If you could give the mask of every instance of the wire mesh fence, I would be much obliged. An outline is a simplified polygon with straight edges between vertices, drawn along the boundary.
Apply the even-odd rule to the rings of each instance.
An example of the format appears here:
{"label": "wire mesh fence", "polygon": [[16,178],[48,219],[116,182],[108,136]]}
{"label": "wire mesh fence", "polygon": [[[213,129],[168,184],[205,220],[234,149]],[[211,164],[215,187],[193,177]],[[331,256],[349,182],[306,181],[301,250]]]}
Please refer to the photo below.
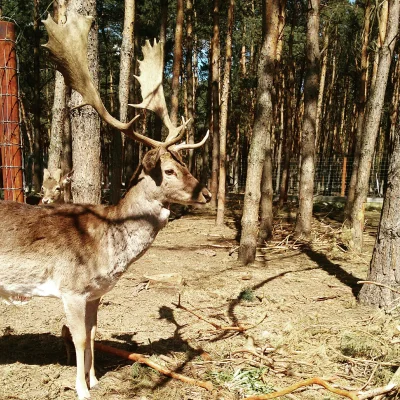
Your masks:
{"label": "wire mesh fence", "polygon": [[[339,196],[343,197],[347,196],[354,161],[353,157],[336,156],[325,159],[317,159],[315,166],[314,195],[331,196]],[[368,197],[382,198],[384,193],[384,189],[389,167],[387,157],[377,157],[372,161],[370,176],[369,180]],[[289,168],[288,196],[298,196],[300,180],[300,164],[299,160],[291,160]],[[275,195],[279,195],[279,190],[281,182],[282,170],[278,172],[278,168],[275,167],[273,171],[273,186]],[[246,175],[242,174],[239,180],[238,191],[244,191],[246,182]],[[237,189],[232,186],[235,191]]]}

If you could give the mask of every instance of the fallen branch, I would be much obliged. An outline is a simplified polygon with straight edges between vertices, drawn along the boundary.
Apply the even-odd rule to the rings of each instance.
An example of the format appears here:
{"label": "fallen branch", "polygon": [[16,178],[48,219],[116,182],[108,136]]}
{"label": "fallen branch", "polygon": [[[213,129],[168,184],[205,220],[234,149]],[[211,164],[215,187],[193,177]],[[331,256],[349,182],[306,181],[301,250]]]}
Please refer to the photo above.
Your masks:
{"label": "fallen branch", "polygon": [[[154,369],[162,374],[181,381],[207,389],[209,391],[213,391],[213,385],[211,382],[207,382],[198,380],[182,375],[171,370],[156,363],[142,355],[137,353],[133,353],[96,342],[95,341],[94,346],[95,349],[100,351],[118,356],[122,358],[137,362],[148,366]],[[68,328],[65,326],[63,326],[62,331],[62,336],[65,342],[72,342],[72,338]]]}
{"label": "fallen branch", "polygon": [[246,397],[245,400],[258,400],[271,399],[286,395],[302,387],[316,384],[325,387],[329,391],[336,394],[346,397],[353,400],[360,400],[360,398],[354,393],[346,390],[340,389],[335,388],[322,379],[317,377],[314,377],[294,384],[286,388],[276,392],[257,396]]}
{"label": "fallen branch", "polygon": [[382,399],[382,395],[384,395],[391,392],[396,389],[396,385],[392,384],[385,385],[387,386],[372,389],[363,393],[359,394],[359,400],[364,400],[377,397],[377,400]]}
{"label": "fallen branch", "polygon": [[143,364],[147,365],[152,368],[163,374],[172,378],[180,380],[184,382],[204,388],[210,391],[214,390],[213,389],[213,385],[211,382],[207,382],[194,379],[180,374],[170,370],[154,362],[140,354],[135,353],[131,353],[127,351],[115,348],[99,343],[95,342],[95,349],[127,359]]}

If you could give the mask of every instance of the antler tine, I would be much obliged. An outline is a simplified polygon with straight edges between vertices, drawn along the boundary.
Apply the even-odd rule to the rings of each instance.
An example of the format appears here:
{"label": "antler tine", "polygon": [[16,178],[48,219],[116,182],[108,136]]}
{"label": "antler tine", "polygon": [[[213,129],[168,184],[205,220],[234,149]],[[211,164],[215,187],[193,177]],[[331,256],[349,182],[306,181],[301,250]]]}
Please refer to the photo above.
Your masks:
{"label": "antler tine", "polygon": [[183,130],[187,123],[176,128],[171,122],[165,100],[162,82],[163,78],[163,58],[164,58],[162,42],[157,42],[155,39],[152,47],[149,40],[146,40],[145,44],[142,48],[143,54],[143,60],[139,62],[140,75],[135,77],[140,84],[142,98],[142,102],[138,104],[129,104],[136,108],[141,108],[150,110],[160,117],[169,132],[165,142],[159,142],[159,145],[166,148],[180,140],[183,134]]}
{"label": "antler tine", "polygon": [[203,139],[199,142],[197,143],[182,143],[173,147],[173,150],[178,151],[184,150],[195,149],[200,147],[204,145],[209,136],[209,129]]}
{"label": "antler tine", "polygon": [[83,99],[82,103],[78,107],[90,104],[104,121],[114,128],[123,132],[127,135],[151,147],[158,147],[158,142],[134,132],[132,126],[137,117],[126,123],[121,122],[109,114],[105,107],[95,86],[89,71],[87,59],[87,51],[88,35],[94,17],[81,15],[72,10],[68,14],[66,24],[56,24],[50,15],[43,21],[49,36],[49,41],[42,46],[49,50],[50,56],[56,64],[58,69],[63,75],[66,84],[81,94]]}

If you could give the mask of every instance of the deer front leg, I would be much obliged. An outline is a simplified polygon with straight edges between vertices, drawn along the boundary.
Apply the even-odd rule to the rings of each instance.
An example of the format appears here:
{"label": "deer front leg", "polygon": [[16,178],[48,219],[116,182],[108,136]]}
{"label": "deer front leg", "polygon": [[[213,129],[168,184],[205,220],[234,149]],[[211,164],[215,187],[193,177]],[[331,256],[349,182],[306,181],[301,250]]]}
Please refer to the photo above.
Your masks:
{"label": "deer front leg", "polygon": [[77,372],[76,379],[76,389],[79,400],[89,399],[90,395],[86,381],[85,374],[85,353],[86,345],[88,342],[87,335],[85,314],[86,314],[87,301],[85,297],[75,295],[77,296],[63,296],[63,302],[68,325],[71,333],[76,353]]}
{"label": "deer front leg", "polygon": [[94,343],[97,327],[97,312],[100,300],[100,298],[93,301],[87,302],[86,307],[86,316],[85,320],[86,332],[86,337],[85,362],[85,375],[89,377],[89,387],[92,388],[99,383],[95,375],[94,362]]}

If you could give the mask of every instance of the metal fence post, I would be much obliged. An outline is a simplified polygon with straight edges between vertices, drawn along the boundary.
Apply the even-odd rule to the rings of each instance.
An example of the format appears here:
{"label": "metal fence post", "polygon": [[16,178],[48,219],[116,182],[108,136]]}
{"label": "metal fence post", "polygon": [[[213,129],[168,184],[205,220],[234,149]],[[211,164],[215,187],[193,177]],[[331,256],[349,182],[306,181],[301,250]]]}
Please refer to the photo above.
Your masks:
{"label": "metal fence post", "polygon": [[20,129],[18,89],[17,61],[15,43],[15,27],[13,23],[5,21],[0,21],[0,138],[1,168],[3,180],[4,200],[10,200],[24,202],[22,152]]}

